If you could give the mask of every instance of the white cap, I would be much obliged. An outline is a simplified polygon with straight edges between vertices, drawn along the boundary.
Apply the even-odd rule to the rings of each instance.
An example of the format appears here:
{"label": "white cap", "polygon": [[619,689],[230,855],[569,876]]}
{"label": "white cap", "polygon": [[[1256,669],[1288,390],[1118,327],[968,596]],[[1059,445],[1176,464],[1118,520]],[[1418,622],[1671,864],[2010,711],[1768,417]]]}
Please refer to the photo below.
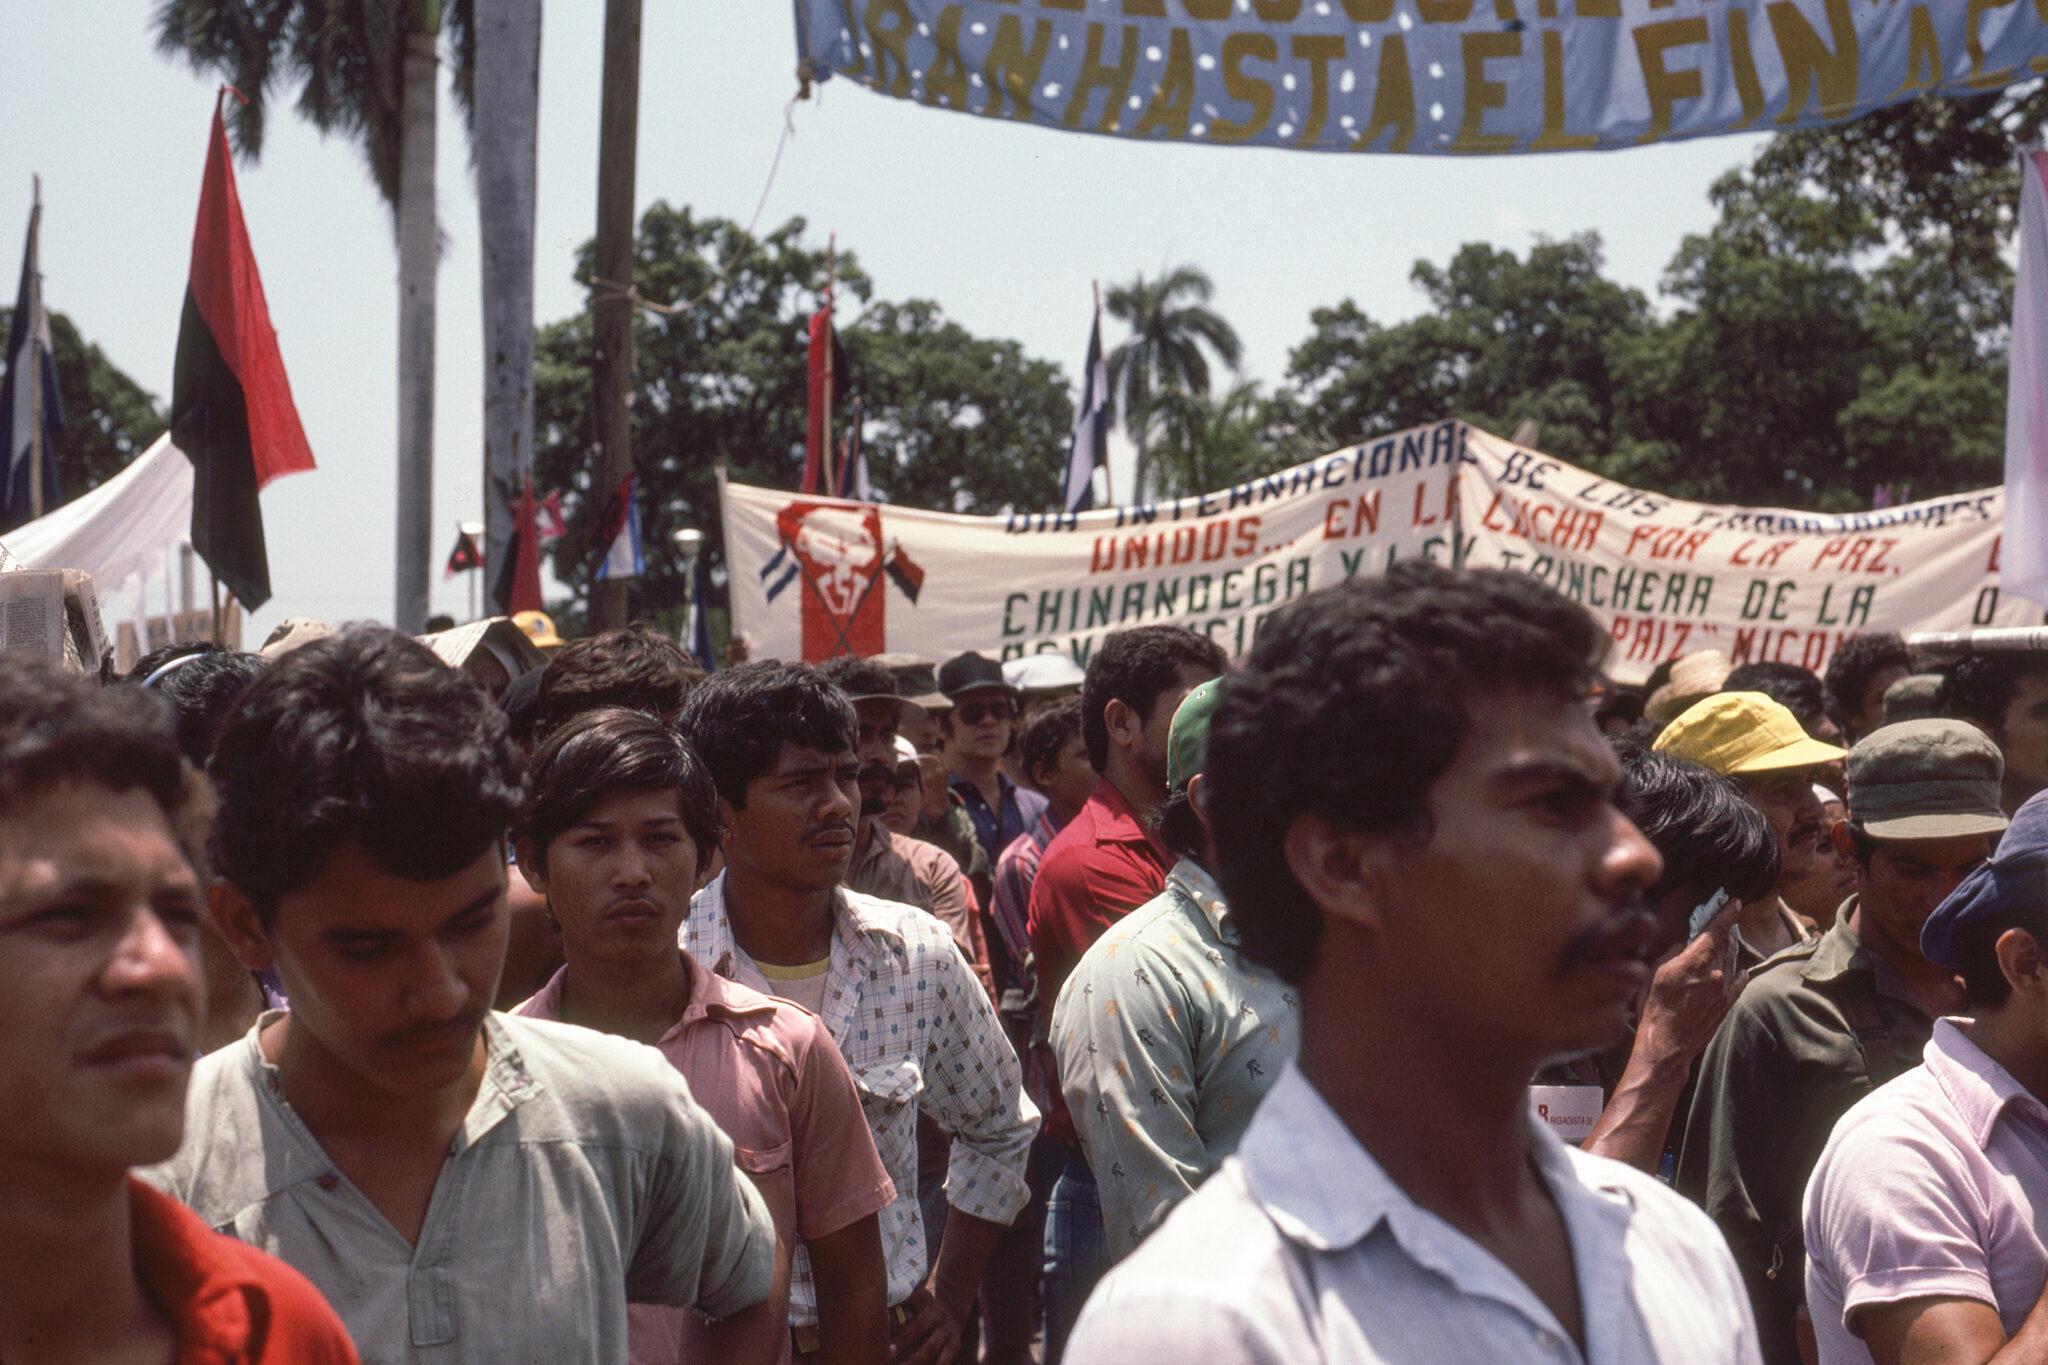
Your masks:
{"label": "white cap", "polygon": [[1022,656],[1003,663],[1002,673],[1005,683],[1021,692],[1051,691],[1059,688],[1080,686],[1085,681],[1085,671],[1066,654],[1046,652]]}

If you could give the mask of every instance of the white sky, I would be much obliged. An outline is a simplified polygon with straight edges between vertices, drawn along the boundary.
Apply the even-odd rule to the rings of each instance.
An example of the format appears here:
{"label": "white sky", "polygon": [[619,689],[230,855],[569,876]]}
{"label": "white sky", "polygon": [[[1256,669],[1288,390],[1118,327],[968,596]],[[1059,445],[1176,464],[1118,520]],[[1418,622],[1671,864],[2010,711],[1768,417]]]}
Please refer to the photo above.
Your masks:
{"label": "white sky", "polygon": [[[1536,234],[1602,233],[1611,276],[1651,293],[1683,235],[1712,225],[1707,186],[1754,151],[1754,136],[1567,156],[1462,159],[1150,145],[996,122],[886,99],[838,78],[795,109],[796,130],[760,225],[804,215],[818,244],[834,229],[888,299],[931,298],[976,334],[1011,338],[1077,376],[1089,321],[1090,285],[1192,261],[1216,281],[1215,305],[1240,331],[1250,376],[1275,384],[1313,309],[1350,296],[1382,322],[1420,311],[1409,268],[1481,239],[1524,253]],[[34,171],[43,174],[45,298],[142,385],[167,401],[214,84],[154,51],[150,0],[10,0],[0,7],[0,50],[16,55],[14,94],[0,132],[0,273],[10,302]],[[319,468],[272,484],[264,498],[274,598],[248,625],[254,640],[285,615],[391,619],[395,468],[396,265],[389,217],[354,143],[320,139],[293,111],[297,90],[275,90],[262,162],[237,166],[241,197],[294,392]],[[745,223],[758,200],[795,79],[790,8],[773,0],[645,0],[637,202],[663,199]],[[442,82],[439,198],[447,244],[439,282],[434,608],[467,615],[467,583],[438,576],[456,521],[481,517],[481,375],[477,227],[465,135]],[[576,246],[593,233],[603,0],[554,0],[544,22],[536,281],[538,321],[558,320],[584,303],[571,274]]]}

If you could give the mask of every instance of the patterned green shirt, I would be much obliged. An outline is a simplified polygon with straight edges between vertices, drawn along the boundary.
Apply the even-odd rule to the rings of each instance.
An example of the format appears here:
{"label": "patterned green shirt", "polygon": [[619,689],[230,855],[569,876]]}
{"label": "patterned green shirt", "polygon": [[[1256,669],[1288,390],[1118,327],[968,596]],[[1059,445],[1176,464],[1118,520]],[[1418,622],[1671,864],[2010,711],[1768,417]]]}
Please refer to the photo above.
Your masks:
{"label": "patterned green shirt", "polygon": [[1235,1149],[1258,1104],[1299,1048],[1299,994],[1268,969],[1242,960],[1221,890],[1201,867],[1183,858],[1170,873],[1163,892],[1112,926],[1083,956],[1055,1005],[1052,1033],[1063,1091],[1097,1182],[1110,1252],[1120,1260]]}

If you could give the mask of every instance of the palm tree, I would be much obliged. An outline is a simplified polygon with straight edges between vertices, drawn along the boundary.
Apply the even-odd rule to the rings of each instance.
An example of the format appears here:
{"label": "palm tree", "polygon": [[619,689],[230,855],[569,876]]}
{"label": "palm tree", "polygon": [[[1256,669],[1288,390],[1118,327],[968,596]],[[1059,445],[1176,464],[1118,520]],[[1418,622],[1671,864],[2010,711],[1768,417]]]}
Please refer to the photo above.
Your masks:
{"label": "palm tree", "polygon": [[1238,378],[1219,398],[1175,388],[1163,389],[1155,396],[1156,438],[1150,448],[1149,470],[1157,497],[1193,496],[1219,489],[1285,465],[1285,458],[1269,450],[1263,436],[1264,401],[1255,381]]}
{"label": "palm tree", "polygon": [[[478,200],[484,344],[484,488],[487,566],[499,566],[512,549],[512,502],[533,468],[534,242],[541,0],[487,0],[478,16],[478,0],[452,0],[447,16],[455,69],[455,94],[469,127]],[[491,610],[504,611],[506,603],[494,600]],[[494,571],[487,576],[493,586],[501,579]]]}
{"label": "palm tree", "polygon": [[441,0],[160,0],[154,24],[160,51],[230,80],[247,100],[230,115],[230,133],[240,154],[253,162],[261,153],[268,93],[279,82],[299,83],[298,111],[323,133],[338,132],[361,141],[378,190],[394,212],[399,264],[398,484],[395,625],[412,634],[425,626],[430,581],[435,302],[439,239],[434,197],[436,111],[434,81],[443,14]]}
{"label": "palm tree", "polygon": [[1107,367],[1111,394],[1120,396],[1126,429],[1137,448],[1136,490],[1142,498],[1152,481],[1147,452],[1159,397],[1172,390],[1206,396],[1210,385],[1210,369],[1204,346],[1226,365],[1237,367],[1243,349],[1234,328],[1206,305],[1214,290],[1209,276],[1197,266],[1173,267],[1149,282],[1142,273],[1107,292],[1106,307],[1111,316],[1127,324],[1131,335],[1108,356]]}

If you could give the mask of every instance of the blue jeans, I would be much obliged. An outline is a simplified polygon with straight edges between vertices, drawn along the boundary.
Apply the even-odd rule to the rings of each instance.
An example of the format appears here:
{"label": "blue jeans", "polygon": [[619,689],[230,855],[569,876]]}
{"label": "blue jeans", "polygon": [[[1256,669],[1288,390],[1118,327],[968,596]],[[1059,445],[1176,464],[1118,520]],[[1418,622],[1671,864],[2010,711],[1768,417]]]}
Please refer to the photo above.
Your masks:
{"label": "blue jeans", "polygon": [[1071,1151],[1047,1201],[1045,1221],[1045,1258],[1041,1282],[1044,1329],[1043,1365],[1057,1365],[1085,1300],[1108,1268],[1106,1240],[1096,1183],[1085,1159]]}

